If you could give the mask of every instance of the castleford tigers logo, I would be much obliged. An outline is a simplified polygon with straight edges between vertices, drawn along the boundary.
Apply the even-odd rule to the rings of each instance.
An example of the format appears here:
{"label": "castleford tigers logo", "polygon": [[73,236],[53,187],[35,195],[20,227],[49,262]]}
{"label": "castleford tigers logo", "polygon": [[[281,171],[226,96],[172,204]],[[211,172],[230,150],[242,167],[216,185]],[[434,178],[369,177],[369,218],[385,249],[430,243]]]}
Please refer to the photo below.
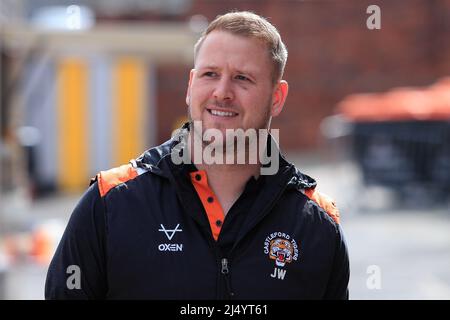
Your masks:
{"label": "castleford tigers logo", "polygon": [[285,233],[281,232],[275,232],[267,236],[264,242],[264,253],[267,254],[269,258],[275,262],[275,268],[273,272],[270,276],[275,279],[284,280],[286,274],[286,270],[279,268],[282,268],[293,261],[297,261],[299,254],[298,246],[295,240],[289,235]]}
{"label": "castleford tigers logo", "polygon": [[287,263],[291,263],[292,262],[293,252],[294,254],[292,245],[288,240],[278,238],[273,240],[270,243],[270,247],[269,258],[275,260],[276,265],[282,267]]}

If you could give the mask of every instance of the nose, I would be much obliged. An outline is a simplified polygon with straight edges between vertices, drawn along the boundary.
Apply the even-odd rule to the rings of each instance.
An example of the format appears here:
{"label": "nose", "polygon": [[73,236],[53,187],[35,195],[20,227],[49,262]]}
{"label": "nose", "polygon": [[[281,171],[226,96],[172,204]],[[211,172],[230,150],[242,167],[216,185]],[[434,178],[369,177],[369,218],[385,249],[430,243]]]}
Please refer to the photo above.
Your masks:
{"label": "nose", "polygon": [[233,100],[234,96],[234,93],[233,93],[231,81],[226,77],[222,77],[217,83],[216,87],[214,88],[214,92],[213,94],[215,99],[219,101],[223,101],[224,100],[226,101]]}

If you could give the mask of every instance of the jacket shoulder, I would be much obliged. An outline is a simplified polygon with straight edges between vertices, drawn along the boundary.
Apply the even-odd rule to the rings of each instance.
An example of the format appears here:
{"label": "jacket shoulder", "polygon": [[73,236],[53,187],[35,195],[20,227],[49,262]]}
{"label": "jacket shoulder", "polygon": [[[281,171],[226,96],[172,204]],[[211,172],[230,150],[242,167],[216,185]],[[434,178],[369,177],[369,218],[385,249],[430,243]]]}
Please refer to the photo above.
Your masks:
{"label": "jacket shoulder", "polygon": [[304,191],[304,194],[311,200],[315,203],[329,216],[338,224],[339,224],[340,220],[340,214],[339,210],[336,205],[334,199],[318,191],[314,188],[309,188]]}
{"label": "jacket shoulder", "polygon": [[95,176],[92,180],[91,184],[96,181],[97,181],[100,194],[101,197],[104,197],[110,190],[119,185],[135,178],[139,175],[138,169],[137,169],[130,163],[121,166],[104,171],[102,171]]}

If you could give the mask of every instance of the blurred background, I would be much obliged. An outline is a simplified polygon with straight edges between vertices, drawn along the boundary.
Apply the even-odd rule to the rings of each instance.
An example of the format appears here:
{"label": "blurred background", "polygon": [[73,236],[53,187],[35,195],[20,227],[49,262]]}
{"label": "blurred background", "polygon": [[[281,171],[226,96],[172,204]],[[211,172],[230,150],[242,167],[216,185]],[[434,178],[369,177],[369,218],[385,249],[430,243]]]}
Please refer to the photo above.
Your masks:
{"label": "blurred background", "polygon": [[[317,179],[321,190],[335,198],[340,208],[351,259],[350,299],[450,299],[450,0],[370,1],[220,0],[0,0],[0,299],[42,299],[47,268],[72,210],[93,176],[98,172],[127,162],[148,148],[165,141],[186,118],[185,94],[189,72],[193,64],[193,46],[202,30],[218,15],[234,9],[253,11],[268,18],[279,30],[289,50],[285,78],[291,86],[284,112],[272,122],[272,128],[279,128],[281,148],[301,170]],[[374,28],[373,12],[367,8],[374,4],[380,9],[379,28]]]}

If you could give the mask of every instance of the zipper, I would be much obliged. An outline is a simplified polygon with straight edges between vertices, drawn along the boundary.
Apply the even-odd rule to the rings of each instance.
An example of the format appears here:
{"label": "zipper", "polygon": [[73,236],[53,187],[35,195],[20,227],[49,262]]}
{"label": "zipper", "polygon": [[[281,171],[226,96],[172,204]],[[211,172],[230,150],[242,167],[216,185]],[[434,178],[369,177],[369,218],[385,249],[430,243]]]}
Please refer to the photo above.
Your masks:
{"label": "zipper", "polygon": [[221,273],[225,275],[227,275],[229,273],[228,264],[228,260],[225,258],[224,257],[221,261],[222,265]]}
{"label": "zipper", "polygon": [[223,275],[226,285],[228,297],[230,299],[232,299],[234,295],[234,293],[231,288],[231,283],[229,273],[230,271],[229,266],[229,262],[227,258],[222,258],[221,261],[221,274]]}
{"label": "zipper", "polygon": [[[234,295],[234,293],[231,287],[230,272],[229,260],[226,258],[222,258],[221,261],[221,274],[225,280],[226,288],[228,295],[227,299],[233,299]],[[287,188],[286,184],[279,192],[271,203],[270,205],[263,209],[264,215],[263,213],[263,217],[265,216],[266,212],[270,211],[281,196]],[[233,252],[237,245],[239,241],[238,241],[236,242],[235,242],[229,253],[230,254]]]}

